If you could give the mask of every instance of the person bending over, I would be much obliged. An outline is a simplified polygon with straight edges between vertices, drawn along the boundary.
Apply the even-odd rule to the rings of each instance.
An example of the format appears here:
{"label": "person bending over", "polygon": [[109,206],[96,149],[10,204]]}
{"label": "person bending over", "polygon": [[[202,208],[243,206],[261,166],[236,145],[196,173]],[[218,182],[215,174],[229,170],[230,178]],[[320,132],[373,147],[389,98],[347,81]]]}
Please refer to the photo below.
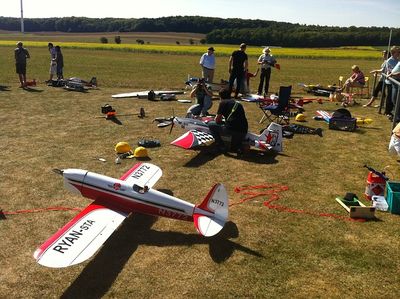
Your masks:
{"label": "person bending over", "polygon": [[[219,94],[221,99],[214,121],[209,122],[208,125],[217,145],[218,151],[224,152],[231,150],[238,153],[242,153],[242,143],[248,131],[248,122],[242,104],[232,99],[229,90],[221,90]],[[230,149],[226,147],[221,136],[227,137],[231,139],[231,145]]]}

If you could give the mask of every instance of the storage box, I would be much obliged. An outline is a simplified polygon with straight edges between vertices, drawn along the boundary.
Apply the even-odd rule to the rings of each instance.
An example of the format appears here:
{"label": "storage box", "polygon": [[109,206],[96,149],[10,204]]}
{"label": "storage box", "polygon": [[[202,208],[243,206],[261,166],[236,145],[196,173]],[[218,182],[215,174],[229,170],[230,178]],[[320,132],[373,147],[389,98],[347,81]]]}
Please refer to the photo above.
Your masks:
{"label": "storage box", "polygon": [[400,182],[388,181],[386,183],[387,196],[386,194],[386,200],[389,207],[389,211],[393,214],[400,214]]}

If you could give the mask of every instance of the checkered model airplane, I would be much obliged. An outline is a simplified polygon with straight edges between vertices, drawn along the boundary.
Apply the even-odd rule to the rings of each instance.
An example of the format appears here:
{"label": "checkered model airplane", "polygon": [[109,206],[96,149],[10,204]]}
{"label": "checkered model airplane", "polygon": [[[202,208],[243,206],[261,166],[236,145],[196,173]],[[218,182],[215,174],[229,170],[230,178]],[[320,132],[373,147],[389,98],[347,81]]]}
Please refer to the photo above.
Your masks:
{"label": "checkered model airplane", "polygon": [[[180,137],[170,143],[170,144],[186,149],[194,149],[204,145],[208,145],[215,141],[211,133],[207,123],[214,118],[204,117],[201,119],[173,117],[172,121],[172,125],[176,125],[188,131]],[[282,126],[273,122],[259,135],[248,132],[244,139],[243,144],[257,149],[263,151],[274,150],[278,152],[282,152]],[[224,136],[220,136],[225,140]]]}
{"label": "checkered model airplane", "polygon": [[157,216],[161,216],[180,220],[193,221],[196,228],[200,234],[206,237],[216,235],[224,227],[228,217],[228,199],[226,190],[222,184],[214,185],[200,205],[195,205],[151,188],[163,174],[158,166],[148,163],[138,163],[125,173],[121,178],[117,179],[80,169],[55,170],[55,172],[62,175],[66,189],[72,192],[94,200],[91,204],[46,241],[34,252],[34,257],[39,264],[49,267],[58,268],[66,267],[80,263],[90,258],[129,215],[134,212]]}

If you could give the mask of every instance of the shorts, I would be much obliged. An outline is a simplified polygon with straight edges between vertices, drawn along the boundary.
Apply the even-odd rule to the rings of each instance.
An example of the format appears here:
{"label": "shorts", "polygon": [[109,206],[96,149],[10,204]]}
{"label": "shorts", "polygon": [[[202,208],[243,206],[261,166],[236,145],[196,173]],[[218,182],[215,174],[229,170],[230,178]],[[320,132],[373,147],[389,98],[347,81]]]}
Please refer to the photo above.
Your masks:
{"label": "shorts", "polygon": [[56,63],[52,63],[51,62],[49,71],[50,75],[56,75],[57,69],[57,65]]}
{"label": "shorts", "polygon": [[26,75],[26,64],[24,63],[16,63],[16,72],[17,74],[21,74]]}

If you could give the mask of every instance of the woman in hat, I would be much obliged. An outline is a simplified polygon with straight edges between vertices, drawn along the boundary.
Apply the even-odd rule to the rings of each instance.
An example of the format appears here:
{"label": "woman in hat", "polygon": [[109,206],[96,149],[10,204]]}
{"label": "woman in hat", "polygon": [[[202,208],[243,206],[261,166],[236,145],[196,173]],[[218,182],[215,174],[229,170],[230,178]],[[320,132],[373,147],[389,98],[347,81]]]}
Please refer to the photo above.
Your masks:
{"label": "woman in hat", "polygon": [[275,66],[277,62],[275,58],[270,54],[270,49],[271,48],[267,47],[263,49],[263,54],[259,57],[258,62],[259,65],[261,65],[261,69],[260,80],[258,90],[258,95],[261,95],[263,90],[264,81],[265,81],[264,92],[265,95],[267,95],[269,90],[269,84],[271,73],[271,67]]}

